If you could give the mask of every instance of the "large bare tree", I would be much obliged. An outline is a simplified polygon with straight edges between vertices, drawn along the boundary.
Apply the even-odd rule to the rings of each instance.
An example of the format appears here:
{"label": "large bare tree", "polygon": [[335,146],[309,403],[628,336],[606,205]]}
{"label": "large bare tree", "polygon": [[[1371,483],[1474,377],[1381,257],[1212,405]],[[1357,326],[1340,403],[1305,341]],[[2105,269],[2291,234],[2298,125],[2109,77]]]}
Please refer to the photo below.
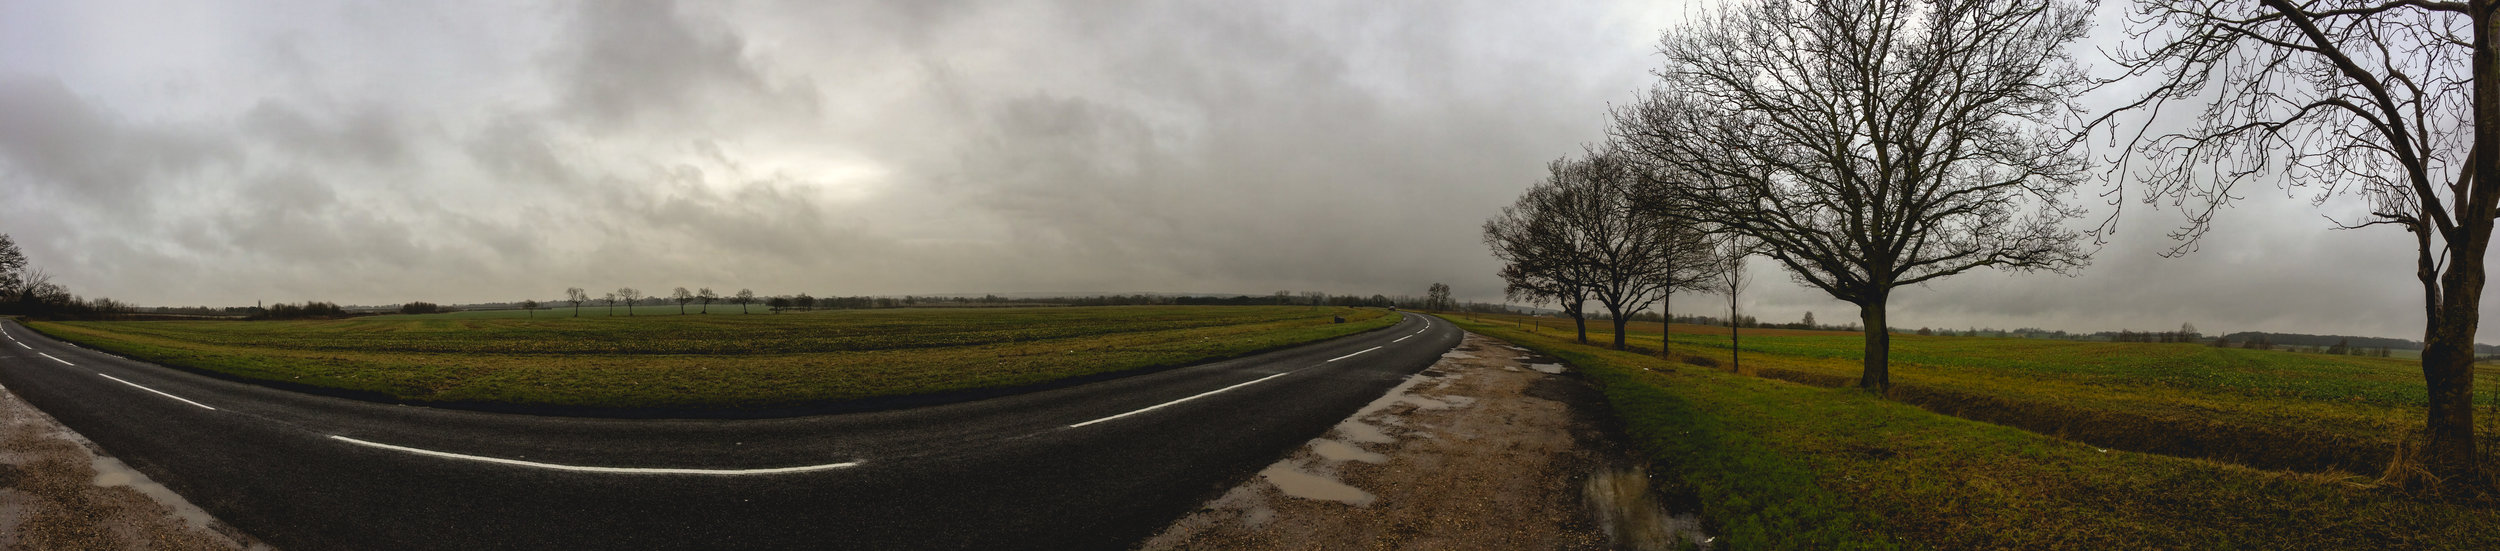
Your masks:
{"label": "large bare tree", "polygon": [[[2131,43],[2109,55],[2128,72],[2114,82],[2151,84],[2133,103],[2103,115],[2086,128],[2106,131],[2126,152],[2115,174],[2141,184],[2147,203],[2167,202],[2186,213],[2171,255],[2192,252],[2218,209],[2240,198],[2234,193],[2251,184],[2312,189],[2318,202],[2354,195],[2369,206],[2369,215],[2332,222],[2343,229],[2387,224],[2410,232],[2417,250],[2416,276],[2423,290],[2426,321],[2421,367],[2429,395],[2422,467],[2440,477],[2476,474],[2472,363],[2493,220],[2500,210],[2500,156],[2488,154],[2500,145],[2500,53],[2494,53],[2495,2],[2396,0],[2139,0],[2130,17]],[[2201,105],[2185,128],[2161,130],[2164,108],[2174,101]]]}
{"label": "large bare tree", "polygon": [[1878,393],[1889,391],[1887,301],[1893,289],[1983,268],[2068,271],[2086,263],[2082,233],[2065,226],[2083,212],[2070,201],[2089,164],[2058,128],[2082,112],[2072,99],[2090,83],[2066,53],[2067,45],[2087,32],[2090,6],[2059,0],[1743,0],[1662,37],[1660,82],[1642,101],[1616,109],[1615,133],[1667,185],[1657,186],[1687,206],[1680,211],[1720,232],[1757,240],[1765,254],[1801,281],[1859,307],[1866,334],[1862,386]]}
{"label": "large bare tree", "polygon": [[1496,258],[1505,264],[1498,274],[1505,281],[1505,298],[1525,302],[1533,306],[1553,302],[1575,322],[1578,343],[1588,344],[1586,321],[1587,286],[1584,281],[1581,244],[1565,224],[1561,214],[1563,188],[1557,183],[1567,177],[1568,165],[1560,160],[1550,164],[1548,177],[1532,187],[1483,226],[1484,240]]}

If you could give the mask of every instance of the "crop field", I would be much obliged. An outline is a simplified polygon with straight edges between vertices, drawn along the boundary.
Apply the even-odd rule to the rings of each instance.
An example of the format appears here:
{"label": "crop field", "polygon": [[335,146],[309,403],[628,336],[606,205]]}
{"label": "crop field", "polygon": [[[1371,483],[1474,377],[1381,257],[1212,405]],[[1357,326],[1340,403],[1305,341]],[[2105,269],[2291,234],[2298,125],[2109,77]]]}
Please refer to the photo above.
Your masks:
{"label": "crop field", "polygon": [[1133,307],[847,310],[761,315],[691,315],[510,318],[453,314],[297,321],[32,322],[29,327],[57,338],[138,359],[243,378],[344,390],[413,402],[470,402],[527,405],[645,408],[755,408],[1038,384],[1071,377],[1194,363],[1342,336],[1393,325],[1401,316],[1380,310],[1294,307]]}
{"label": "crop field", "polygon": [[[1620,352],[1571,342],[1569,333],[1546,324],[1531,334],[1517,317],[1451,318],[1462,326],[1561,358],[1594,380],[1659,468],[1662,489],[1695,504],[1734,548],[1846,549],[1851,548],[2025,549],[2214,548],[2271,549],[2381,548],[2484,549],[2500,547],[2500,508],[2480,498],[2427,495],[2396,489],[2339,469],[2291,470],[2253,466],[2223,454],[2138,453],[2071,432],[1982,419],[1997,409],[2064,413],[2087,416],[2068,425],[2151,423],[2123,427],[2133,431],[2176,430],[2194,413],[2226,421],[2207,432],[2283,427],[2316,437],[2371,437],[2389,448],[2418,407],[2419,392],[2403,389],[2401,361],[2162,345],[1903,336],[1894,341],[1896,395],[1888,401],[1826,379],[1854,381],[1857,338],[1847,333],[1746,334],[1744,371],[1782,377],[1727,372],[1726,364],[1724,329],[1675,327],[1675,362],[1656,357],[1657,324],[1649,324],[1645,351]],[[2245,456],[2302,453],[2300,446],[2235,450]],[[1922,393],[1957,397],[1921,401]]]}
{"label": "crop field", "polygon": [[[595,304],[584,304],[578,312],[568,304],[543,307],[535,311],[515,309],[475,310],[430,314],[388,314],[371,317],[375,319],[444,318],[468,318],[491,319],[505,318],[538,319],[576,317],[608,317],[675,316],[681,313],[676,304],[660,305],[617,306],[612,308]],[[741,315],[742,311],[739,305],[716,302],[710,306],[708,315]],[[759,303],[747,305],[743,313],[749,315],[773,314],[768,306]],[[700,304],[688,304],[683,311],[690,316],[699,313],[705,308]]]}
{"label": "crop field", "polygon": [[[2224,460],[2258,467],[2364,474],[2382,473],[2401,439],[2421,425],[2427,400],[2417,360],[2223,348],[2192,344],[2117,343],[2008,338],[1896,335],[1891,350],[1893,398],[1948,414],[2020,427],[2105,447]],[[1743,333],[1742,373],[1823,386],[1851,386],[1862,370],[1862,338],[1858,333],[1747,329]],[[1677,355],[1722,366],[1731,364],[1726,328],[1675,325],[1672,349]],[[2478,392],[2485,449],[2500,446],[2499,390],[2485,384]],[[1655,353],[1658,346],[1657,322],[1632,326],[1630,345]],[[1569,338],[1569,321],[1544,319],[1536,331]],[[1592,325],[1591,342],[1610,342],[1612,332]],[[2482,377],[2500,377],[2500,368],[2480,366]],[[1515,325],[1528,320],[1504,318]]]}

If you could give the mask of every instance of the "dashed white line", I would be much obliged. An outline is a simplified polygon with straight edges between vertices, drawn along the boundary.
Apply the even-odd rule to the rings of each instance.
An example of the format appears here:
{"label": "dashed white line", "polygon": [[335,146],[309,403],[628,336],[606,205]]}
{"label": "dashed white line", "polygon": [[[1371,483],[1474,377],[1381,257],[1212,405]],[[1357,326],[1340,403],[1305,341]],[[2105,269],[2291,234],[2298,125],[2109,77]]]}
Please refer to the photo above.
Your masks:
{"label": "dashed white line", "polygon": [[1265,381],[1293,373],[1289,371],[1284,373],[1278,373],[1269,376],[1176,400],[1116,415],[1070,425],[1069,428],[1077,428],[1131,416],[1189,401]]}
{"label": "dashed white line", "polygon": [[1401,342],[1410,338],[1415,335],[1404,336],[1399,338],[1392,341],[1392,343]]}
{"label": "dashed white line", "polygon": [[17,344],[23,348],[31,350],[31,346],[28,346],[21,342],[16,342],[16,344]]}
{"label": "dashed white line", "polygon": [[111,376],[102,373],[98,373],[99,376],[127,385],[205,409],[212,410],[216,410],[216,408],[147,387]]}
{"label": "dashed white line", "polygon": [[783,474],[847,468],[859,465],[860,461],[790,467],[754,469],[643,468],[564,465],[436,451],[360,440],[332,434],[329,438],[357,445],[436,457],[553,470],[613,474],[668,474],[725,476]]}
{"label": "dashed white line", "polygon": [[45,357],[65,365],[76,365],[59,358],[51,356],[47,353],[38,352],[38,354]]}
{"label": "dashed white line", "polygon": [[1333,362],[1353,357],[1361,354],[1380,349],[1381,347],[1377,346],[1328,360],[1326,362]]}

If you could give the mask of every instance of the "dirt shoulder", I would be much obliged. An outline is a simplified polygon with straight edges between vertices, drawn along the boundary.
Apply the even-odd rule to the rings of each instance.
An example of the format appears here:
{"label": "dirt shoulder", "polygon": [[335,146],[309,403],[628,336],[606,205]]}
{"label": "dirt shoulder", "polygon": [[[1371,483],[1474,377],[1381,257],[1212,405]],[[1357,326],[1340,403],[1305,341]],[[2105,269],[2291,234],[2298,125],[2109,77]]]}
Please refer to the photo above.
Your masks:
{"label": "dirt shoulder", "polygon": [[218,521],[184,499],[113,458],[101,454],[92,444],[11,393],[0,389],[0,549],[114,549],[203,550],[263,549],[268,547]]}
{"label": "dirt shoulder", "polygon": [[1693,518],[1669,515],[1649,487],[1643,468],[1607,429],[1602,396],[1554,362],[1491,338],[1469,334],[1458,348],[1319,438],[1175,523],[1142,546],[1147,549],[1299,549],[1360,547],[1391,549],[1665,549],[1685,540],[1707,545]]}

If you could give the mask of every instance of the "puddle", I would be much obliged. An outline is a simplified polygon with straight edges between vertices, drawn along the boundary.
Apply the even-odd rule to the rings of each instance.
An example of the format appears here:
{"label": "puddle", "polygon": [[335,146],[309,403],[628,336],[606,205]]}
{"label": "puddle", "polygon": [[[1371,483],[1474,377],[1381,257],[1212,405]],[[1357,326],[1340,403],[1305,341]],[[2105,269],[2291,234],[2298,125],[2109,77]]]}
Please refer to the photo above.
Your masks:
{"label": "puddle", "polygon": [[1692,514],[1670,514],[1650,489],[1650,479],[1644,467],[1636,466],[1629,469],[1611,468],[1592,473],[1582,487],[1584,500],[1616,549],[1675,549],[1687,541],[1701,549],[1711,549],[1715,538],[1703,535],[1700,519]]}
{"label": "puddle", "polygon": [[1286,495],[1303,499],[1335,501],[1359,507],[1369,506],[1376,498],[1371,494],[1333,479],[1305,473],[1280,463],[1271,466],[1261,472],[1264,478]]}
{"label": "puddle", "polygon": [[1357,461],[1375,464],[1385,464],[1389,459],[1387,455],[1365,450],[1357,446],[1334,440],[1322,439],[1313,441],[1312,448],[1314,453],[1329,461]]}
{"label": "puddle", "polygon": [[1562,365],[1557,363],[1542,363],[1540,364],[1532,364],[1528,365],[1529,368],[1542,373],[1553,374],[1558,374],[1562,373],[1564,369]]}
{"label": "puddle", "polygon": [[1447,359],[1476,359],[1478,357],[1470,353],[1461,351],[1454,351],[1445,353],[1440,357]]}
{"label": "puddle", "polygon": [[1392,443],[1396,440],[1389,436],[1378,427],[1358,421],[1349,420],[1339,424],[1335,429],[1344,439],[1362,443]]}

